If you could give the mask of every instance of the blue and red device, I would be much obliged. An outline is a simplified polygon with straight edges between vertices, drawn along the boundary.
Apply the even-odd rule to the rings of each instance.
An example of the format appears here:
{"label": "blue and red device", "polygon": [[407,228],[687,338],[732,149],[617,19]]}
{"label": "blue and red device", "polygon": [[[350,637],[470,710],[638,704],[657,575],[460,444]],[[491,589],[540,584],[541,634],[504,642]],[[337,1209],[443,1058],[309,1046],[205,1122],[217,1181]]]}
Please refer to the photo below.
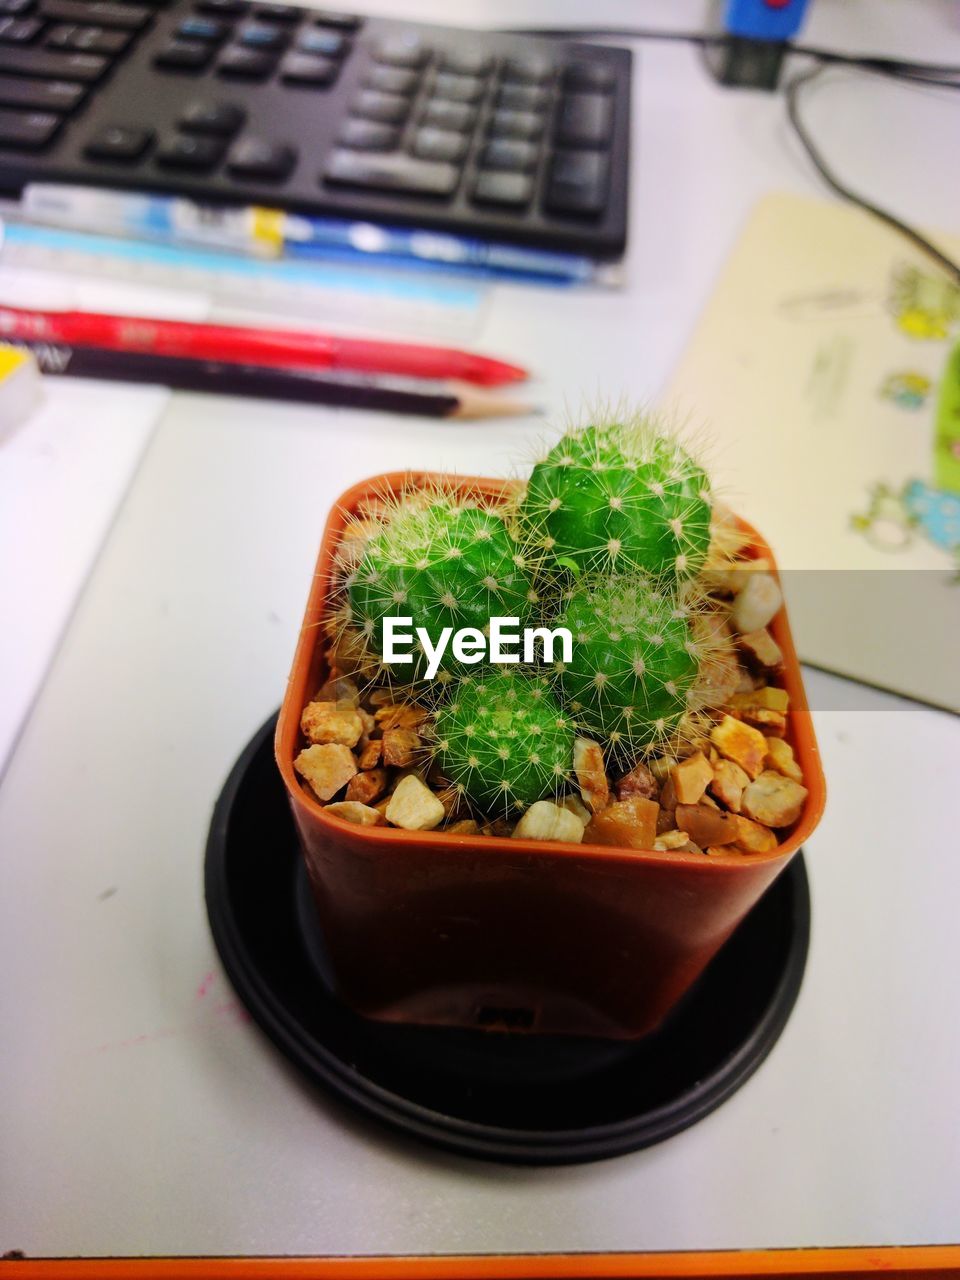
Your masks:
{"label": "blue and red device", "polygon": [[720,7],[720,33],[727,38],[708,53],[708,61],[714,74],[722,83],[756,88],[775,89],[778,83],[782,62],[790,40],[800,31],[810,0],[725,0]]}

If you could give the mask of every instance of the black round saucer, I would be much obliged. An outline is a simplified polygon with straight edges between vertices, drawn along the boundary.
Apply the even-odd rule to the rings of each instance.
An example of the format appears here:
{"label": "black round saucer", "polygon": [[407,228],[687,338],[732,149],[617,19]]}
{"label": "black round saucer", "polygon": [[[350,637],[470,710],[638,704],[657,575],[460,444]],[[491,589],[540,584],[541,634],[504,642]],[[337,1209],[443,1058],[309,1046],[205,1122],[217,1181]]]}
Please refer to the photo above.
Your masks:
{"label": "black round saucer", "polygon": [[809,940],[810,901],[802,855],[796,856],[659,1030],[637,1042],[532,1036],[376,1023],[341,1005],[323,983],[323,945],[283,785],[273,757],[273,716],[239,757],[217,801],[207,842],[205,870],[206,905],[216,946],[237,992],[256,1021],[282,1051],[309,1078],[364,1111],[408,1133],[467,1155],[528,1164],[560,1164],[600,1159],[648,1146],[689,1127],[728,1098],[764,1060],[786,1024],[802,982]]}

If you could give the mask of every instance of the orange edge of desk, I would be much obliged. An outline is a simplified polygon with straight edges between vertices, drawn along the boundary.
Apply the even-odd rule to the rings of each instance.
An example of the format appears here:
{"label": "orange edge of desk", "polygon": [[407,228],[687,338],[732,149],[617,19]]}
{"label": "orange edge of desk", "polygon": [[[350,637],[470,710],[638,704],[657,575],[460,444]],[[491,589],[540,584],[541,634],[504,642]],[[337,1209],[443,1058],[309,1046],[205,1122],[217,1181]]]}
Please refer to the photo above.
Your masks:
{"label": "orange edge of desk", "polygon": [[626,1280],[660,1277],[695,1280],[699,1277],[793,1277],[820,1276],[869,1277],[884,1274],[895,1276],[960,1276],[960,1245],[942,1246],[807,1248],[748,1251],[699,1251],[639,1254],[624,1253],[602,1254],[318,1258],[314,1257],[225,1257],[42,1259],[10,1259],[12,1280],[94,1280],[242,1280],[396,1280]]}

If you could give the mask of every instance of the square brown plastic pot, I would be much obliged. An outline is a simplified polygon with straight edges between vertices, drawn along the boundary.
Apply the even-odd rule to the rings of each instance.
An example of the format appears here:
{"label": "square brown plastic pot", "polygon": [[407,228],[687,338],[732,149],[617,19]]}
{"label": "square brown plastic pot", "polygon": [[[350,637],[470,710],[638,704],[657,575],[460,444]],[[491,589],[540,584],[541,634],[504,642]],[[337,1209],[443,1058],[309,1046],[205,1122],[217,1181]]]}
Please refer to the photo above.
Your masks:
{"label": "square brown plastic pot", "polygon": [[[388,492],[439,482],[456,494],[502,501],[511,493],[510,481],[398,472],[361,482],[342,495],[328,519],[276,735],[276,756],[290,800],[318,910],[336,995],[360,1014],[378,1020],[472,1028],[508,1028],[544,1033],[637,1039],[657,1026],[816,827],[823,810],[826,786],[785,609],[781,609],[771,628],[785,658],[781,683],[791,696],[790,737],[809,792],[801,818],[776,851],[769,854],[706,856],[677,851],[645,853],[627,849],[353,825],[327,813],[294,772],[293,761],[301,746],[299,723],[303,707],[325,678],[323,632],[334,553],[350,514]],[[743,522],[754,555],[773,557],[758,533]]]}

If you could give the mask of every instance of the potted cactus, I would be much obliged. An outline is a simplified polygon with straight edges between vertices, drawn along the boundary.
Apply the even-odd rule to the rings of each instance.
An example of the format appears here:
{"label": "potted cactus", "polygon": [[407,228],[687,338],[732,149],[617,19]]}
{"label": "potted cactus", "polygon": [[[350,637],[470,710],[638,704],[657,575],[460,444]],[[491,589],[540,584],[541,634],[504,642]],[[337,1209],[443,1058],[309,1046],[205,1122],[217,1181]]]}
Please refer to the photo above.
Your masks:
{"label": "potted cactus", "polygon": [[823,780],[772,558],[756,532],[716,507],[705,471],[676,441],[642,420],[595,423],[567,432],[534,467],[526,484],[419,475],[383,476],[347,492],[330,516],[277,734],[277,756],[293,809],[339,995],[361,1013],[383,1020],[621,1037],[640,1036],[657,1025],[813,829],[823,806]]}

